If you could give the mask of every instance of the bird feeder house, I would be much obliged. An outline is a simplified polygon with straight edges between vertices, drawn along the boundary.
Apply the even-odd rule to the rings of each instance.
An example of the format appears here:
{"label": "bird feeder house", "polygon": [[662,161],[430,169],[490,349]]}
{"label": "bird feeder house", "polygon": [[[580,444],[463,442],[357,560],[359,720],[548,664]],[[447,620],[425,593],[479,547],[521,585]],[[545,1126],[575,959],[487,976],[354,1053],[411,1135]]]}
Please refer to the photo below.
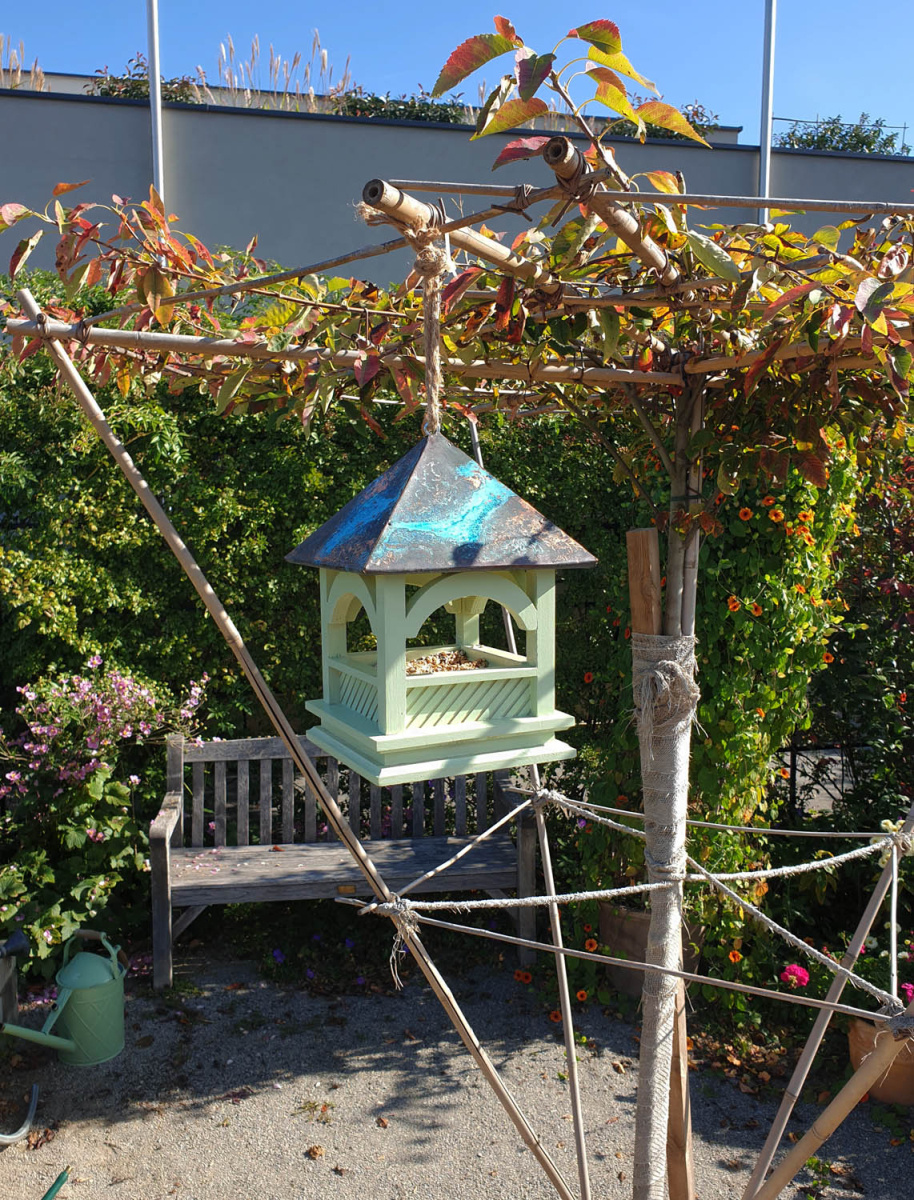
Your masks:
{"label": "bird feeder house", "polygon": [[[441,435],[433,434],[422,441],[286,557],[289,562],[320,568],[323,698],[306,702],[321,724],[308,730],[310,740],[373,783],[385,785],[569,759],[576,751],[554,735],[574,724],[573,717],[555,709],[555,572],[559,568],[592,566],[595,558]],[[524,636],[523,654],[480,644],[480,617],[489,601],[508,610]],[[428,619],[441,608],[454,617],[454,638],[445,645],[412,645]],[[350,626],[364,608],[377,649],[350,649]]]}

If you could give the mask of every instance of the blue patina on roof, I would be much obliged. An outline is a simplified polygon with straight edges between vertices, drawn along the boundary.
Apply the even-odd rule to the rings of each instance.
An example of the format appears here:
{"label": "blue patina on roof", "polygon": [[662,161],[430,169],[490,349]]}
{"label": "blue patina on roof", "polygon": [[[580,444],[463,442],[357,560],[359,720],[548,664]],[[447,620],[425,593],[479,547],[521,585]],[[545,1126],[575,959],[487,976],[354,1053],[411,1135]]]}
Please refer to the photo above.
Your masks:
{"label": "blue patina on roof", "polygon": [[536,568],[584,567],[595,565],[595,557],[438,433],[424,439],[286,557],[289,562],[365,574],[439,572],[516,567]]}

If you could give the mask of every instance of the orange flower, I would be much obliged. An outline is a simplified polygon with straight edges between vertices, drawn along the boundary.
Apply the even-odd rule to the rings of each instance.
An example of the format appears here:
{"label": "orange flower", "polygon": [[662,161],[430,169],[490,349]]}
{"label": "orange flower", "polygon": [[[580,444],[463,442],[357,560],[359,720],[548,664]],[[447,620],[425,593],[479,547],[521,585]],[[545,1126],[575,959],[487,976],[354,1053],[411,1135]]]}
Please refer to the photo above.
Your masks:
{"label": "orange flower", "polygon": [[813,523],[814,515],[811,511],[805,510],[798,513],[798,520],[808,524]]}
{"label": "orange flower", "polygon": [[784,767],[779,769],[779,773],[783,779],[789,778],[790,772],[788,768]]}
{"label": "orange flower", "polygon": [[631,632],[631,631],[630,627],[626,627],[624,631],[624,638],[626,639],[630,638]]}
{"label": "orange flower", "polygon": [[807,529],[806,531],[800,532],[799,535],[804,542],[809,546],[815,545],[815,540],[813,536],[812,536]]}
{"label": "orange flower", "polygon": [[514,980],[517,982],[523,982],[523,978],[524,972],[517,968],[514,972]]}
{"label": "orange flower", "polygon": [[592,924],[584,924],[583,929],[584,933],[592,933]]}
{"label": "orange flower", "polygon": [[730,951],[728,956],[730,961],[735,964],[739,963],[743,957],[739,951],[734,949]]}
{"label": "orange flower", "polygon": [[773,506],[776,502],[775,498],[769,495],[768,495],[763,498],[761,502],[765,507],[769,507]]}
{"label": "orange flower", "polygon": [[906,705],[907,698],[906,691],[902,691],[904,692],[899,693],[898,700],[899,705],[903,706]]}
{"label": "orange flower", "polygon": [[751,608],[752,614],[757,617],[761,615],[763,611],[762,606],[755,602],[754,602]]}
{"label": "orange flower", "polygon": [[608,613],[612,612],[612,608],[611,605],[607,605],[606,608],[607,613]]}
{"label": "orange flower", "polygon": [[830,664],[834,661],[834,657],[829,651],[825,651],[823,655],[823,660],[826,664]]}
{"label": "orange flower", "polygon": [[784,520],[784,511],[778,508],[772,508],[768,515],[770,519],[776,523]]}
{"label": "orange flower", "polygon": [[617,797],[617,804],[622,805],[627,803],[627,796],[623,794],[619,794]]}
{"label": "orange flower", "polygon": [[620,618],[615,618],[613,621],[613,627],[618,627],[620,624]]}
{"label": "orange flower", "polygon": [[584,673],[584,680],[585,684],[589,684],[593,682],[594,677],[592,672],[589,671]]}
{"label": "orange flower", "polygon": [[585,989],[580,989],[576,994],[576,998],[579,1002],[583,1003],[587,1000],[588,994]]}
{"label": "orange flower", "polygon": [[585,951],[590,952],[594,952],[597,950],[598,946],[597,940],[591,937],[586,940],[584,945]]}
{"label": "orange flower", "polygon": [[551,1021],[555,1023],[560,1023],[562,1020],[562,1016],[560,1010],[552,1010],[549,1015]]}
{"label": "orange flower", "polygon": [[739,509],[739,518],[744,521],[750,520],[754,514],[752,510],[747,507]]}
{"label": "orange flower", "polygon": [[793,535],[795,531],[794,526],[790,523],[786,523],[784,526],[784,531],[787,536]]}
{"label": "orange flower", "polygon": [[805,595],[806,593],[806,586],[800,584],[795,585],[795,590],[798,594]]}
{"label": "orange flower", "polygon": [[663,576],[660,581],[660,586],[663,587],[666,585],[667,580],[666,576]]}
{"label": "orange flower", "polygon": [[531,972],[525,970],[520,972],[520,982],[527,984],[532,983],[533,978]]}
{"label": "orange flower", "polygon": [[757,706],[756,711],[760,718],[764,719],[765,715],[765,710]]}
{"label": "orange flower", "polygon": [[732,594],[728,599],[727,603],[730,611],[734,612],[739,610],[741,606],[740,601]]}

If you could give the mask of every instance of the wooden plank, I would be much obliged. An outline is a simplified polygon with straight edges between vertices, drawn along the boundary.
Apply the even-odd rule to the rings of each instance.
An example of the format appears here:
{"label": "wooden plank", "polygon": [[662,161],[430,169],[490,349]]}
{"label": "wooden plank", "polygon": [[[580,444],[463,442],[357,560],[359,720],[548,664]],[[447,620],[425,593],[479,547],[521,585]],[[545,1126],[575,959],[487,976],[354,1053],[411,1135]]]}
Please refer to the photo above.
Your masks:
{"label": "wooden plank", "polygon": [[240,760],[237,764],[237,845],[247,845],[250,839],[249,826],[250,765],[248,760]]}
{"label": "wooden plank", "polygon": [[396,785],[390,788],[391,798],[391,838],[402,838],[403,834],[403,789],[402,785]]}
{"label": "wooden plank", "polygon": [[173,944],[180,936],[206,909],[207,905],[200,905],[185,909],[180,916],[173,923],[172,938]]}
{"label": "wooden plank", "polygon": [[356,835],[360,837],[361,795],[361,777],[350,769],[349,780],[349,827]]}
{"label": "wooden plank", "polygon": [[16,957],[0,960],[0,1024],[15,1024],[18,1020],[18,999]]}
{"label": "wooden plank", "polygon": [[[268,847],[224,847],[215,854],[210,850],[187,848],[172,852],[172,903],[180,907],[257,901],[334,898],[342,887],[354,885],[357,896],[372,894],[346,848],[338,843],[297,844],[287,846],[281,854]],[[365,848],[388,884],[395,891],[454,854],[468,839],[430,837],[419,839],[365,841]],[[454,890],[514,888],[516,881],[516,854],[511,838],[498,832],[446,872],[447,887]],[[416,891],[440,891],[443,880],[434,877]]]}
{"label": "wooden plank", "polygon": [[381,789],[379,785],[372,783],[369,790],[370,800],[370,810],[369,814],[370,828],[370,839],[379,839],[381,836]]}
{"label": "wooden plank", "polygon": [[412,785],[412,838],[420,838],[424,836],[425,813],[425,783],[416,781]]}
{"label": "wooden plank", "polygon": [[294,840],[294,765],[290,757],[282,761],[282,815],[281,819],[283,844],[291,844]]}
{"label": "wooden plank", "polygon": [[432,787],[434,802],[433,825],[433,833],[435,837],[444,837],[446,827],[446,800],[445,783],[443,779],[435,779],[432,783]]}
{"label": "wooden plank", "polygon": [[[237,759],[260,760],[267,758],[288,758],[288,752],[280,737],[266,737],[261,738],[237,739],[205,742],[198,747],[190,743],[185,743],[184,756],[186,762],[214,762],[220,760],[230,761]],[[320,757],[326,753],[302,735],[297,739],[307,755],[312,758]]]}
{"label": "wooden plank", "polygon": [[259,829],[260,843],[265,846],[272,843],[272,760],[263,757],[260,761]]}
{"label": "wooden plank", "polygon": [[216,761],[214,775],[214,845],[223,847],[226,843],[226,761]]}
{"label": "wooden plank", "polygon": [[[327,776],[326,783],[327,789],[331,797],[338,802],[339,794],[339,763],[334,757],[327,757]],[[334,831],[327,822],[327,840],[338,840]]]}
{"label": "wooden plank", "polygon": [[304,842],[315,843],[317,836],[317,804],[314,792],[308,783],[304,782],[303,796],[304,808]]}
{"label": "wooden plank", "polygon": [[487,774],[483,772],[475,775],[477,833],[481,832],[488,828],[490,823],[488,815],[487,780]]}
{"label": "wooden plank", "polygon": [[626,534],[629,592],[631,612],[631,628],[634,632],[657,635],[662,633],[659,545],[657,529],[630,529]]}
{"label": "wooden plank", "polygon": [[192,833],[191,842],[192,846],[203,846],[204,818],[204,766],[203,762],[193,763],[192,778]]}
{"label": "wooden plank", "polygon": [[184,791],[184,737],[178,733],[167,736],[166,743],[166,791],[180,795],[182,800],[179,818],[172,833],[171,844],[176,847],[182,846],[184,839],[183,801]]}
{"label": "wooden plank", "polygon": [[455,808],[455,833],[458,837],[467,835],[467,792],[466,777],[462,775],[455,778],[453,788]]}

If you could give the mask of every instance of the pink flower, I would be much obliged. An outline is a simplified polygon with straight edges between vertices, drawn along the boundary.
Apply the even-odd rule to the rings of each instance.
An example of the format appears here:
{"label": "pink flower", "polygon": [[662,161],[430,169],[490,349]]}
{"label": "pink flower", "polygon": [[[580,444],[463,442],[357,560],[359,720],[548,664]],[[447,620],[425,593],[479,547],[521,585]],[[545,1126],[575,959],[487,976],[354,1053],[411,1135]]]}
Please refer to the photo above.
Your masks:
{"label": "pink flower", "polygon": [[914,984],[907,982],[900,984],[900,989],[904,996],[907,1003],[914,1001]]}
{"label": "pink flower", "polygon": [[804,987],[808,985],[810,976],[807,970],[797,964],[789,964],[780,975],[780,981],[793,988],[800,987]]}

